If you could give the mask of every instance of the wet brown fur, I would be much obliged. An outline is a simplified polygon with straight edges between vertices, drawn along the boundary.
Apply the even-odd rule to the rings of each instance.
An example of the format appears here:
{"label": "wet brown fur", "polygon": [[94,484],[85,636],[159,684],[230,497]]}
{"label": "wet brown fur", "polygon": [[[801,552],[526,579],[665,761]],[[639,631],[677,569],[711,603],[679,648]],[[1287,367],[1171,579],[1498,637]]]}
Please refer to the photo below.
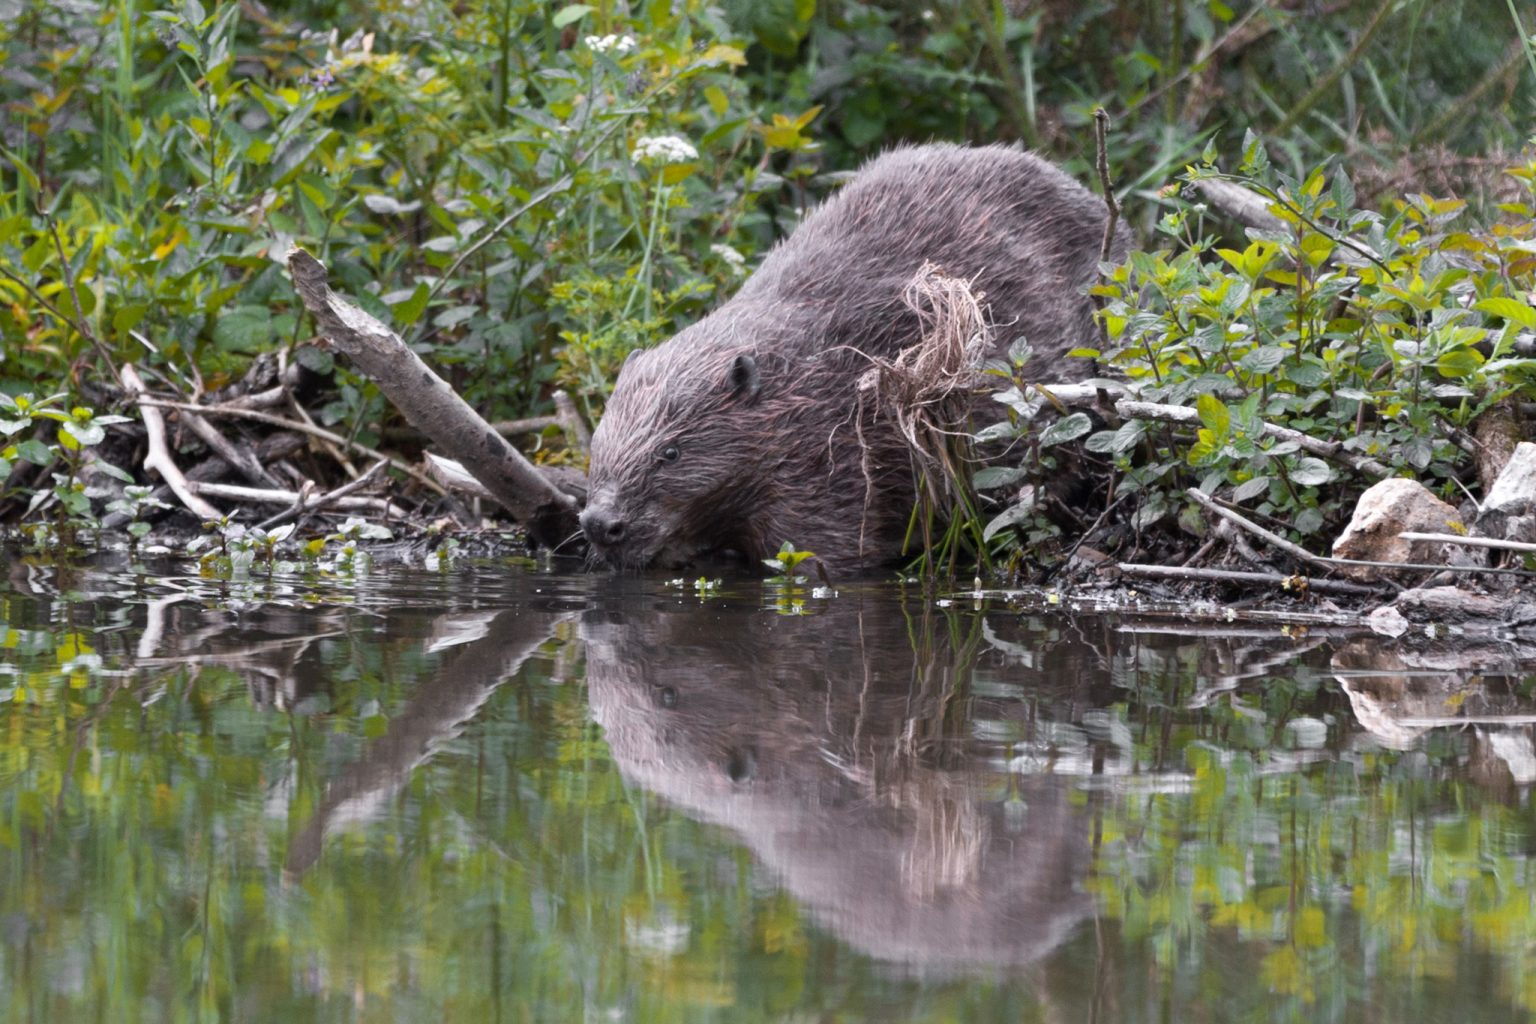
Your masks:
{"label": "wet brown fur", "polygon": [[583,525],[595,552],[615,566],[681,565],[706,552],[730,548],[756,563],[787,541],[817,554],[832,571],[845,573],[890,562],[899,556],[914,498],[912,459],[896,428],[880,421],[854,424],[857,382],[875,356],[891,358],[919,338],[918,319],[902,294],[922,264],[931,261],[984,294],[1000,350],[1025,335],[1035,350],[1032,376],[1044,380],[1082,377],[1089,365],[1064,354],[1095,339],[1091,303],[1082,292],[1094,280],[1105,217],[1104,203],[1062,172],[1029,154],[1002,147],[931,145],[894,150],[871,162],[770,254],[737,295],[716,311],[653,350],[638,352],[626,363],[592,443],[591,490]]}

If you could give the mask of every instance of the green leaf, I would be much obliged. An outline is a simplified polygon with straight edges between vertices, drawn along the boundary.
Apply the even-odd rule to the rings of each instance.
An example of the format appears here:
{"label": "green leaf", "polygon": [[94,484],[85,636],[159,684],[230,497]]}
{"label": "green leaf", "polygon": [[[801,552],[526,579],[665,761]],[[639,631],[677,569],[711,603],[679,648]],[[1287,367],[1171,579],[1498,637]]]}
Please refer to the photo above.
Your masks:
{"label": "green leaf", "polygon": [[1100,454],[1107,454],[1114,450],[1114,445],[1117,431],[1107,430],[1101,430],[1090,435],[1084,443],[1085,450]]}
{"label": "green leaf", "polygon": [[1017,482],[1025,476],[1025,470],[1020,467],[986,467],[976,472],[972,479],[973,486],[978,490],[988,490],[1008,485]]}
{"label": "green leaf", "polygon": [[1331,197],[1337,208],[1335,216],[1341,216],[1353,209],[1356,199],[1356,192],[1351,180],[1346,173],[1341,170],[1336,170],[1333,177],[1331,191]]}
{"label": "green leaf", "polygon": [[1287,354],[1285,350],[1278,346],[1263,346],[1249,352],[1239,360],[1240,368],[1250,373],[1262,375],[1270,373],[1283,362]]}
{"label": "green leaf", "polygon": [[316,150],[334,134],[329,128],[291,139],[282,146],[274,161],[274,177],[277,185],[285,185],[299,173]]}
{"label": "green leaf", "polygon": [[1316,533],[1323,525],[1325,521],[1322,511],[1317,508],[1304,508],[1292,518],[1292,525],[1295,530],[1303,535],[1310,535]]}
{"label": "green leaf", "polygon": [[1074,440],[1087,434],[1092,428],[1092,421],[1086,413],[1076,412],[1052,424],[1040,434],[1039,443],[1042,448]]}
{"label": "green leaf", "polygon": [[335,364],[334,357],[331,352],[313,345],[305,345],[297,349],[294,354],[294,360],[297,364],[314,373],[321,376],[327,376],[333,372]]}
{"label": "green leaf", "polygon": [[21,180],[26,183],[28,190],[32,192],[37,192],[41,190],[41,183],[36,173],[27,161],[15,153],[0,146],[0,153],[11,166]]}
{"label": "green leaf", "polygon": [[1085,443],[1085,448],[1096,453],[1121,455],[1139,446],[1146,434],[1146,424],[1142,421],[1133,419],[1126,422],[1114,431],[1106,430],[1093,433]]}
{"label": "green leaf", "polygon": [[105,429],[90,421],[81,422],[74,419],[61,423],[61,431],[72,438],[82,447],[89,447],[98,444],[105,439]]}
{"label": "green leaf", "polygon": [[1025,521],[1034,513],[1033,502],[1017,504],[1009,508],[990,521],[983,530],[983,542],[988,542],[996,535],[1003,530]]}
{"label": "green leaf", "polygon": [[1206,393],[1198,396],[1196,402],[1196,409],[1200,420],[1212,433],[1218,441],[1224,439],[1230,432],[1231,413],[1222,401],[1212,394]]}
{"label": "green leaf", "polygon": [[1320,486],[1332,479],[1333,474],[1331,467],[1321,459],[1313,457],[1304,457],[1298,460],[1289,475],[1292,482],[1302,486]]}
{"label": "green leaf", "polygon": [[1496,297],[1481,300],[1474,304],[1474,309],[1514,322],[1527,329],[1536,330],[1536,308],[1516,299],[1507,297]]}
{"label": "green leaf", "polygon": [[126,484],[132,484],[134,479],[131,474],[103,459],[97,458],[93,464],[97,470],[114,479]]}
{"label": "green leaf", "polygon": [[1235,487],[1232,497],[1233,503],[1244,503],[1267,492],[1272,479],[1267,476],[1257,476]]}
{"label": "green leaf", "polygon": [[561,29],[578,21],[593,10],[592,6],[584,4],[570,4],[559,10],[553,17],[551,22],[554,28]]}
{"label": "green leaf", "polygon": [[117,333],[125,334],[134,329],[142,320],[149,311],[149,306],[145,303],[130,303],[121,307],[112,316],[112,326]]}
{"label": "green leaf", "polygon": [[1304,388],[1315,388],[1323,384],[1328,378],[1328,372],[1325,366],[1317,362],[1308,361],[1298,365],[1294,364],[1287,365],[1284,374],[1285,378]]}
{"label": "green leaf", "polygon": [[1484,356],[1477,349],[1467,348],[1459,348],[1440,355],[1436,363],[1437,371],[1444,377],[1465,377],[1477,373],[1483,366],[1486,361]]}
{"label": "green leaf", "polygon": [[389,303],[394,318],[403,325],[411,325],[418,321],[426,309],[431,290],[424,281],[419,281],[414,289],[404,300],[392,301],[393,296],[387,296],[385,301]]}
{"label": "green leaf", "polygon": [[272,339],[271,311],[265,306],[245,305],[236,307],[219,318],[213,330],[213,340],[218,348],[227,352],[254,353],[266,348]]}
{"label": "green leaf", "polygon": [[48,446],[35,439],[30,439],[20,443],[17,447],[17,453],[20,458],[35,465],[46,466],[54,460],[54,453]]}

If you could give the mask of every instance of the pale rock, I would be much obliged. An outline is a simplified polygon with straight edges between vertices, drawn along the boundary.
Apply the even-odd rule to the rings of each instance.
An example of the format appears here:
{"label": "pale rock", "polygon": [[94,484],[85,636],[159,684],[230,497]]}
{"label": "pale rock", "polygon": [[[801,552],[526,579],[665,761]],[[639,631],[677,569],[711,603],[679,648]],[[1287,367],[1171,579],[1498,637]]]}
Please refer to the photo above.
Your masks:
{"label": "pale rock", "polygon": [[1369,615],[1367,620],[1369,627],[1374,633],[1392,638],[1400,637],[1410,629],[1411,625],[1398,609],[1391,605],[1384,605],[1373,610]]}
{"label": "pale rock", "polygon": [[[1438,498],[1420,483],[1404,478],[1389,478],[1372,486],[1360,498],[1350,523],[1334,542],[1333,554],[1335,558],[1392,563],[1484,564],[1486,552],[1460,549],[1443,543],[1405,541],[1397,535],[1403,532],[1449,533],[1457,531],[1461,519],[1456,509]],[[1377,578],[1389,571],[1367,566],[1341,566],[1341,571],[1357,579],[1368,580]]]}
{"label": "pale rock", "polygon": [[1536,542],[1536,443],[1520,442],[1515,448],[1508,462],[1483,499],[1476,526],[1478,535],[1524,542]]}

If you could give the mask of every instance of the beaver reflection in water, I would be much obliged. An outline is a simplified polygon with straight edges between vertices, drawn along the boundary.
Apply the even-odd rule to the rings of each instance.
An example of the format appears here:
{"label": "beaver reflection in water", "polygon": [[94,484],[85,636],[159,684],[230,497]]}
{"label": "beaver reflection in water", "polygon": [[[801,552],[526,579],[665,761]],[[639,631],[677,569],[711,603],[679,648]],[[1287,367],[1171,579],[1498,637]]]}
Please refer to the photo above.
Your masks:
{"label": "beaver reflection in water", "polygon": [[1000,350],[1022,335],[1036,351],[1031,372],[1042,380],[1081,377],[1088,365],[1064,355],[1093,338],[1092,305],[1084,290],[1094,281],[1107,212],[1102,202],[1057,168],[1029,154],[1001,147],[930,145],[894,150],[872,161],[770,254],[737,295],[716,311],[654,349],[632,353],[593,437],[589,497],[580,522],[595,554],[616,567],[679,566],[710,552],[732,550],[756,564],[786,541],[816,553],[831,571],[844,573],[891,562],[899,556],[916,492],[910,455],[889,418],[856,423],[857,381],[870,368],[869,356],[892,358],[920,337],[918,317],[902,300],[905,288],[925,261],[971,283],[984,297]]}

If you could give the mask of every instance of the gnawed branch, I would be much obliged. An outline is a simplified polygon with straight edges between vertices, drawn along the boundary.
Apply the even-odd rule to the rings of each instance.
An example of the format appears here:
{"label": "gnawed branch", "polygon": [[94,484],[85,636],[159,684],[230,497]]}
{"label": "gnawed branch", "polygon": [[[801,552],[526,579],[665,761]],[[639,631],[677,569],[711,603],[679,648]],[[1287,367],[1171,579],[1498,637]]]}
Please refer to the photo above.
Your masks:
{"label": "gnawed branch", "polygon": [[297,292],[318,323],[322,333],[380,388],[406,419],[464,467],[541,544],[555,549],[579,535],[576,498],[561,491],[509,444],[387,326],[334,293],[327,285],[325,266],[297,247],[289,253],[288,264]]}

